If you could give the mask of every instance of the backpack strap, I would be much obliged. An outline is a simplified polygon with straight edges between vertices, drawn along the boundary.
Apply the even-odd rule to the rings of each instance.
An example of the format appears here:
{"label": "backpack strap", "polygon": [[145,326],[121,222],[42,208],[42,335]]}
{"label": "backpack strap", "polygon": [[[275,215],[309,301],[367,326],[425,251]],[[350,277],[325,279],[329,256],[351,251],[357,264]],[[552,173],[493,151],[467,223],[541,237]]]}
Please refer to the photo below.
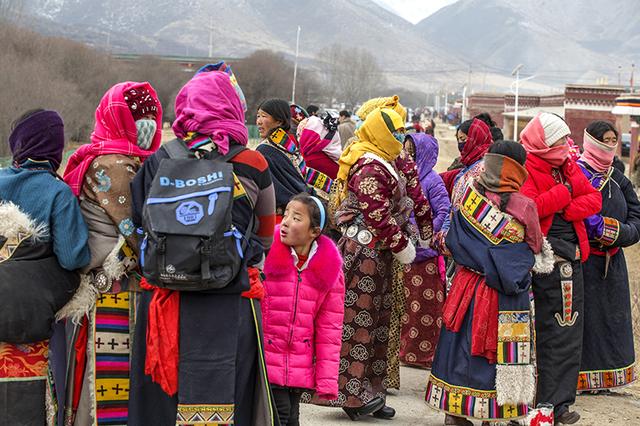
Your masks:
{"label": "backpack strap", "polygon": [[246,146],[241,145],[233,143],[229,145],[229,149],[228,153],[224,155],[220,154],[220,152],[216,150],[212,150],[209,154],[209,159],[218,159],[218,158],[222,161],[228,162],[230,160],[240,153],[248,149]]}
{"label": "backpack strap", "polygon": [[[222,161],[227,162],[229,161],[242,152],[249,149],[247,147],[242,145],[233,143],[229,145],[229,150],[226,155],[221,155],[218,150],[213,150],[207,154],[209,154],[209,159],[219,159]],[[250,237],[253,233],[253,229],[255,225],[255,214],[252,214],[248,225],[244,235],[241,244],[241,249],[243,253],[243,257],[246,252]],[[247,197],[251,205],[252,204],[250,198]]]}
{"label": "backpack strap", "polygon": [[195,155],[190,151],[182,140],[179,139],[175,139],[163,145],[163,148],[167,153],[171,159],[191,158],[195,158]]}

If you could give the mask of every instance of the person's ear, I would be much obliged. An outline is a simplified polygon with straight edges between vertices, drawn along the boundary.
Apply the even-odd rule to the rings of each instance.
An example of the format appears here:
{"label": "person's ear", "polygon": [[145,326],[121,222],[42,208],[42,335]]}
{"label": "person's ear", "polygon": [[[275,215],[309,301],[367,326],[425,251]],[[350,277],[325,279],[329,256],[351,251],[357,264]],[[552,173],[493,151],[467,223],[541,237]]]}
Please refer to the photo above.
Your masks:
{"label": "person's ear", "polygon": [[312,235],[314,239],[319,237],[321,235],[322,231],[320,227],[318,226],[314,227],[312,229],[311,235]]}

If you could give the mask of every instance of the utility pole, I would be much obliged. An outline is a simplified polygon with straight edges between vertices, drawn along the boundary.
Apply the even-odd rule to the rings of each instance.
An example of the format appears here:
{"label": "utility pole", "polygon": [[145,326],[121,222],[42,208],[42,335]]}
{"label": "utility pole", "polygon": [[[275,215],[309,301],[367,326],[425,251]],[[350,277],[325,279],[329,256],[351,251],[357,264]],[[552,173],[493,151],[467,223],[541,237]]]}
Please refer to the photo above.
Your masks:
{"label": "utility pole", "polygon": [[518,114],[519,92],[519,74],[524,64],[520,64],[512,71],[512,77],[514,74],[516,78],[515,85],[515,94],[514,117],[514,122],[513,139],[517,141],[518,139]]}
{"label": "utility pole", "polygon": [[299,25],[297,28],[296,45],[296,49],[294,67],[293,84],[292,91],[292,95],[291,102],[295,104],[295,94],[296,88],[297,70],[298,64],[299,48],[299,44],[301,28]]}
{"label": "utility pole", "polygon": [[622,67],[620,64],[618,67],[618,86],[622,85],[621,84],[621,77]]}
{"label": "utility pole", "polygon": [[467,86],[464,86],[462,96],[463,96],[462,107],[461,118],[461,122],[464,121],[465,121],[467,112],[467,105],[466,107],[467,99],[466,95],[467,91]]}
{"label": "utility pole", "polygon": [[444,108],[444,112],[446,116],[448,113],[448,87],[445,92],[445,96],[444,103],[445,103]]}
{"label": "utility pole", "polygon": [[214,17],[210,16],[209,25],[209,43],[208,56],[211,60],[213,57],[213,28],[214,30],[213,23],[213,18]]}

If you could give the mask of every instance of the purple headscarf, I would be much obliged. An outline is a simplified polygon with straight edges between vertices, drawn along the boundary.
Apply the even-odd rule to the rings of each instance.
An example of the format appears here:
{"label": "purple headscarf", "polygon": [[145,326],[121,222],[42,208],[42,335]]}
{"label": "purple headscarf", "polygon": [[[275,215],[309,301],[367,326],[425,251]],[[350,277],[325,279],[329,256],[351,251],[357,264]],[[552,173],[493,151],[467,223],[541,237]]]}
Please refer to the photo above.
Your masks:
{"label": "purple headscarf", "polygon": [[419,178],[422,183],[432,171],[434,166],[436,165],[439,153],[439,148],[437,140],[433,136],[422,133],[416,133],[408,135],[414,142],[416,154],[416,164],[418,168]]}
{"label": "purple headscarf", "polygon": [[39,161],[49,161],[53,170],[56,171],[60,165],[64,146],[64,129],[63,120],[57,112],[48,110],[43,110],[30,115],[19,123],[12,132],[9,138],[9,142],[13,157],[13,162],[14,166],[19,166],[29,159]]}
{"label": "purple headscarf", "polygon": [[[424,193],[430,204],[432,211],[434,233],[440,231],[449,211],[450,205],[450,200],[443,181],[436,171],[433,168],[437,162],[439,151],[438,141],[432,136],[422,133],[415,133],[407,136],[414,142],[419,180]],[[417,248],[416,261],[422,261],[438,255],[438,252],[432,249]]]}
{"label": "purple headscarf", "polygon": [[198,73],[181,89],[176,98],[175,107],[176,119],[172,126],[175,134],[180,138],[184,139],[189,132],[195,132],[210,137],[223,155],[228,152],[230,139],[239,144],[244,145],[248,144],[248,132],[244,123],[245,117],[241,101],[228,75],[224,72],[213,71]]}

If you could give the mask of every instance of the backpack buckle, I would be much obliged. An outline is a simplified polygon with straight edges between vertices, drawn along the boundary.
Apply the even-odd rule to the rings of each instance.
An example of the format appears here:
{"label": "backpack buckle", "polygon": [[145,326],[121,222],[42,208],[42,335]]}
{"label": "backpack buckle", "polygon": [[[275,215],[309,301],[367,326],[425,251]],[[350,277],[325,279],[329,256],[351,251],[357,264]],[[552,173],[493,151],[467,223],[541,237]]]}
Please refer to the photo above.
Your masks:
{"label": "backpack buckle", "polygon": [[208,238],[203,238],[201,239],[202,243],[202,245],[200,249],[200,253],[203,255],[210,255],[212,252],[211,237],[206,237]]}
{"label": "backpack buckle", "polygon": [[159,236],[158,239],[158,245],[157,243],[158,248],[157,249],[158,253],[160,253],[164,254],[166,251],[166,236]]}
{"label": "backpack buckle", "polygon": [[208,281],[211,279],[210,266],[210,256],[212,252],[211,247],[211,237],[201,238],[202,244],[200,249],[201,259],[201,277],[203,281]]}

